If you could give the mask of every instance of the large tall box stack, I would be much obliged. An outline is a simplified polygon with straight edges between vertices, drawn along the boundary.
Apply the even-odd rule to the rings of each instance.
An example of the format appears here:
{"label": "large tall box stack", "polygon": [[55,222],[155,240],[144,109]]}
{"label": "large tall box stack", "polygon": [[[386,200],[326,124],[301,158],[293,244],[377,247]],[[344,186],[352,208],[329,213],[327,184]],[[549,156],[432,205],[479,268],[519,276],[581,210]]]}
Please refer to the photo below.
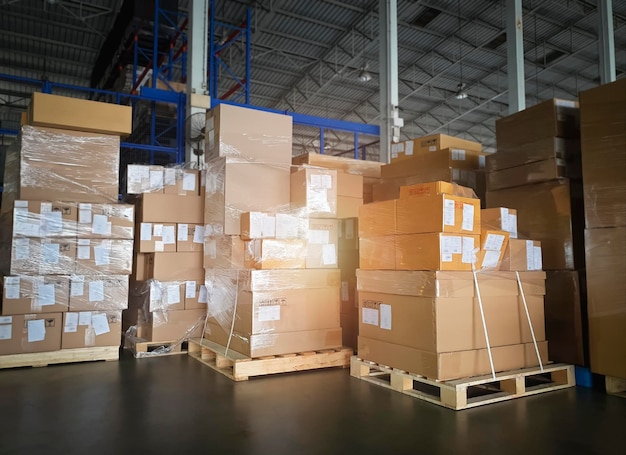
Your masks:
{"label": "large tall box stack", "polygon": [[124,326],[127,339],[130,345],[138,339],[149,342],[178,344],[192,337],[200,337],[206,316],[207,294],[204,284],[203,254],[204,238],[204,190],[201,171],[195,169],[142,165],[128,165],[126,199],[136,205],[137,221],[135,226],[134,265],[130,287],[129,308],[124,314]]}
{"label": "large tall box stack", "polygon": [[581,323],[587,299],[579,277],[584,275],[585,265],[583,191],[581,177],[580,114],[578,102],[556,99],[552,99],[498,120],[496,124],[497,152],[487,157],[487,207],[509,207],[517,210],[520,236],[540,241],[543,251],[543,268],[548,271],[546,305],[548,340],[552,348],[551,357],[554,361],[586,365],[584,352],[580,348],[584,341]]}
{"label": "large tall box stack", "polygon": [[[225,105],[221,105],[207,114],[207,163],[204,220],[205,227],[204,250],[205,281],[208,294],[208,313],[204,336],[208,340],[249,357],[260,357],[336,348],[342,346],[342,331],[340,325],[340,272],[338,268],[338,180],[337,171],[313,167],[292,167],[292,117]],[[355,197],[355,182],[348,180],[347,184]]]}
{"label": "large tall box stack", "polygon": [[30,104],[27,125],[23,125],[18,139],[7,155],[0,227],[0,257],[3,280],[0,325],[0,355],[82,348],[119,346],[121,339],[121,314],[128,302],[128,276],[131,272],[134,229],[134,207],[118,203],[120,136],[130,133],[130,107],[121,106],[35,93]]}
{"label": "large tall box stack", "polygon": [[585,235],[587,282],[590,368],[592,372],[616,378],[626,378],[626,189],[626,79],[580,93],[582,158],[585,210]]}
{"label": "large tall box stack", "polygon": [[484,173],[486,153],[482,153],[482,144],[442,134],[436,134],[398,143],[391,144],[391,162],[381,168],[381,181],[373,187],[373,201],[380,201],[390,200],[399,198],[400,187],[403,186],[434,181],[444,181],[472,188],[479,198],[483,200],[485,190]]}
{"label": "large tall box stack", "polygon": [[[357,272],[359,315],[358,357],[363,359],[424,376],[436,380],[448,380],[537,365],[547,361],[547,344],[545,340],[544,316],[545,273],[540,268],[541,249],[530,240],[530,266],[503,271],[508,243],[515,232],[513,211],[485,213],[486,223],[481,222],[480,199],[463,196],[472,190],[450,183],[439,181],[401,187],[400,198],[364,205],[359,216],[360,268]],[[527,319],[525,305],[527,306],[535,338]],[[517,255],[508,264],[518,261]],[[484,312],[484,326],[480,309]],[[491,366],[489,350],[493,359]]]}

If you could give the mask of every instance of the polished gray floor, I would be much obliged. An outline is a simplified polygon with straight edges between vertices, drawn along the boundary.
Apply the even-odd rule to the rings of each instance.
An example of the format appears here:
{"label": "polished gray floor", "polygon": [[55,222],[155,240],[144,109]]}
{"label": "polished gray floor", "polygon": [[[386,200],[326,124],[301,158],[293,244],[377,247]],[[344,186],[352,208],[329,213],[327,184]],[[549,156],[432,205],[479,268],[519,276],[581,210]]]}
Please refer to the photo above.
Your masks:
{"label": "polished gray floor", "polygon": [[459,412],[451,411],[351,378],[346,370],[329,370],[281,375],[234,383],[185,355],[137,360],[125,356],[120,362],[75,364],[43,368],[0,371],[0,453],[5,454],[264,454],[400,454],[626,454],[626,400],[588,389],[569,389]]}

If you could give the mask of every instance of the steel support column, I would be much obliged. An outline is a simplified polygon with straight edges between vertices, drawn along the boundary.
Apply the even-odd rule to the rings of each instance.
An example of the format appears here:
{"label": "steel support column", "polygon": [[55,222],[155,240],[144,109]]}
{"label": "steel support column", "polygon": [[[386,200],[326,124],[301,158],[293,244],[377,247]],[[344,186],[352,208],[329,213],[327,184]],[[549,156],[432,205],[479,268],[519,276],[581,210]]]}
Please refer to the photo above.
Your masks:
{"label": "steel support column", "polygon": [[612,0],[598,0],[598,6],[599,28],[599,69],[601,84],[609,83],[616,80],[615,56],[614,39],[613,15],[612,10]]}
{"label": "steel support column", "polygon": [[379,0],[379,49],[380,79],[379,83],[380,89],[380,111],[381,115],[380,132],[380,162],[386,163],[390,162],[390,143],[399,141],[400,135],[400,129],[404,124],[399,116],[398,75],[398,53],[397,34],[398,30],[397,13],[397,0]]}
{"label": "steel support column", "polygon": [[509,115],[525,109],[525,88],[524,65],[523,36],[522,9],[522,0],[507,0],[506,5],[506,23],[507,45],[507,65],[508,81]]}

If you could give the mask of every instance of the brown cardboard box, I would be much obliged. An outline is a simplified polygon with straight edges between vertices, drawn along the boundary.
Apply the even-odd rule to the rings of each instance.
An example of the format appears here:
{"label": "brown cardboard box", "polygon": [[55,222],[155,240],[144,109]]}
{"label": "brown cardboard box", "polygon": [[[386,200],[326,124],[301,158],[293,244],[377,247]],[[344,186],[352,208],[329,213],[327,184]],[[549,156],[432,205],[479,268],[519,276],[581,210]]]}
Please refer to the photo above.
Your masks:
{"label": "brown cardboard box", "polygon": [[6,316],[0,316],[0,355],[20,354],[22,353],[55,351],[61,348],[62,313],[48,313],[44,314],[33,314]]}
{"label": "brown cardboard box", "polygon": [[152,253],[146,254],[146,258],[148,269],[148,276],[156,280],[166,281],[181,280],[202,280],[204,276],[203,263],[203,253],[199,252],[168,253],[164,252],[162,253]]}
{"label": "brown cardboard box", "polygon": [[126,182],[127,184],[127,194],[164,193],[164,169],[162,166],[150,165],[131,165],[133,164],[127,166]]}
{"label": "brown cardboard box", "polygon": [[[478,160],[477,153],[467,152],[465,150],[449,149],[444,149],[429,153],[421,154],[402,160],[383,165],[381,169],[381,178],[386,179],[416,176],[422,176],[426,177],[430,174],[435,174],[439,172],[449,172],[450,169],[465,170],[478,170],[480,165]],[[443,179],[437,178],[430,178],[430,181]],[[468,159],[471,157],[475,159]]]}
{"label": "brown cardboard box", "polygon": [[356,311],[352,313],[344,313],[340,314],[340,321],[342,332],[342,346],[352,347],[356,351],[358,344],[358,328],[357,315]]}
{"label": "brown cardboard box", "polygon": [[70,278],[69,289],[69,311],[114,311],[123,310],[128,307],[129,285],[129,279],[127,275],[72,275]]}
{"label": "brown cardboard box", "polygon": [[76,248],[76,273],[80,275],[98,275],[102,274],[117,275],[129,275],[132,271],[133,249],[133,242],[129,240],[78,239],[78,245]]}
{"label": "brown cardboard box", "polygon": [[338,247],[339,251],[353,251],[359,249],[358,228],[358,218],[354,217],[353,218],[349,218],[338,220]]}
{"label": "brown cardboard box", "polygon": [[185,224],[180,223],[176,225],[177,236],[176,243],[176,252],[202,252],[204,247],[204,226],[202,225],[185,223]]}
{"label": "brown cardboard box", "polygon": [[290,203],[289,197],[290,193],[290,171],[289,166],[272,165],[260,163],[249,163],[231,162],[223,158],[215,160],[208,165],[204,219],[208,235],[218,234],[235,235],[240,235],[240,217],[242,213],[253,211],[276,212],[288,208]]}
{"label": "brown cardboard box", "polygon": [[17,237],[21,236],[34,237],[72,237],[76,236],[77,209],[77,204],[69,202],[49,202],[14,200],[13,216],[11,230],[11,235]]}
{"label": "brown cardboard box", "polygon": [[20,124],[21,126],[29,124],[28,123],[28,113],[24,111],[20,113]]}
{"label": "brown cardboard box", "polygon": [[516,187],[528,184],[544,182],[565,178],[575,178],[580,179],[581,173],[580,165],[568,164],[565,160],[554,158],[546,160],[539,161],[515,167],[491,172],[487,174],[487,187],[488,191],[495,191],[501,189]]}
{"label": "brown cardboard box", "polygon": [[134,280],[140,281],[149,279],[148,274],[147,262],[145,253],[136,253],[133,258],[133,267],[131,277]]}
{"label": "brown cardboard box", "polygon": [[69,277],[65,276],[32,276],[22,275],[20,276],[5,276],[3,279],[2,308],[1,315],[10,315],[36,313],[54,313],[68,311],[69,295]]}
{"label": "brown cardboard box", "polygon": [[510,237],[514,239],[517,238],[517,210],[503,207],[496,207],[498,208],[481,209],[481,229],[501,230],[509,233]]}
{"label": "brown cardboard box", "polygon": [[206,271],[206,278],[207,286],[217,289],[227,289],[237,284],[240,290],[252,292],[259,291],[272,291],[282,289],[340,288],[340,271],[336,269],[295,269],[273,270],[236,270],[212,269]]}
{"label": "brown cardboard box", "polygon": [[[439,380],[451,380],[480,375],[491,374],[491,369],[487,349],[441,353],[432,353],[404,346],[397,345],[367,338],[359,335],[358,346],[358,356],[363,359],[424,376],[430,379]],[[515,345],[494,347],[491,351],[495,372],[505,371],[538,365],[537,358],[529,355],[530,348],[534,350],[533,345],[519,344]],[[542,359],[547,359],[547,342],[538,343],[538,345]]]}
{"label": "brown cardboard box", "polygon": [[95,238],[118,239],[127,239],[132,240],[134,237],[134,206],[126,204],[100,204],[78,203],[78,221],[77,226],[78,234],[78,238]]}
{"label": "brown cardboard box", "polygon": [[472,189],[464,187],[455,183],[451,183],[446,181],[432,181],[434,182],[417,183],[400,187],[399,198],[403,199],[416,196],[450,195],[468,198],[477,198],[476,195]]}
{"label": "brown cardboard box", "polygon": [[34,126],[58,128],[79,131],[126,136],[132,132],[132,110],[130,106],[119,105],[47,94],[34,91],[28,110],[28,118],[29,124]]}
{"label": "brown cardboard box", "polygon": [[477,256],[476,269],[481,270],[499,270],[509,241],[509,233],[507,232],[498,230],[482,229],[481,234],[481,243],[480,250]]}
{"label": "brown cardboard box", "polygon": [[302,268],[306,268],[307,252],[307,242],[303,240],[256,239],[245,242],[244,259],[244,268],[267,269],[279,269]]}
{"label": "brown cardboard box", "polygon": [[76,240],[72,238],[61,238],[52,237],[44,239],[26,238],[14,238],[10,244],[4,245],[7,249],[2,256],[8,258],[8,250],[10,246],[10,260],[0,261],[4,275],[18,275],[22,274],[33,275],[65,275],[74,273],[76,260]]}
{"label": "brown cardboard box", "polygon": [[337,197],[359,198],[363,199],[363,176],[337,171]]}
{"label": "brown cardboard box", "polygon": [[338,220],[328,219],[316,219],[310,218],[309,222],[308,239],[306,247],[306,268],[314,269],[319,268],[337,268],[338,260]]}
{"label": "brown cardboard box", "polygon": [[340,219],[358,217],[360,207],[364,204],[363,198],[355,198],[351,197],[337,196],[337,212],[336,216]]}
{"label": "brown cardboard box", "polygon": [[245,242],[238,236],[224,236],[213,236],[204,238],[204,268],[244,268],[245,246]]}
{"label": "brown cardboard box", "polygon": [[589,351],[591,372],[626,379],[626,314],[626,279],[626,227],[585,230],[587,268],[586,272],[587,282],[589,333]]}
{"label": "brown cardboard box", "polygon": [[510,239],[505,249],[499,270],[512,271],[525,271],[542,270],[543,255],[541,242],[532,240],[514,239]]}
{"label": "brown cardboard box", "polygon": [[379,270],[396,270],[396,236],[380,236],[370,238],[362,237],[359,239],[360,269]]}
{"label": "brown cardboard box", "polygon": [[219,157],[229,157],[242,162],[256,162],[270,164],[287,165],[291,164],[292,150],[292,120],[291,116],[273,113],[231,105],[220,104],[212,110],[207,112],[206,131],[206,161]]}
{"label": "brown cardboard box", "polygon": [[511,146],[504,149],[499,149],[498,152],[487,155],[486,160],[486,168],[487,172],[491,172],[529,164],[535,162],[552,159],[561,159],[567,162],[580,161],[580,141],[577,139],[568,139],[550,136],[531,143],[524,143],[517,146]]}
{"label": "brown cardboard box", "polygon": [[276,218],[274,215],[261,212],[246,212],[241,214],[241,220],[240,235],[243,240],[259,239],[276,237]]}
{"label": "brown cardboard box", "polygon": [[61,349],[72,349],[90,347],[119,346],[121,339],[122,317],[122,311],[116,311],[70,312],[63,314],[63,331],[61,339]]}
{"label": "brown cardboard box", "polygon": [[[477,260],[475,250],[480,246],[480,235],[456,235],[437,233],[429,233],[421,234],[397,235],[395,241],[396,269],[401,270],[472,270],[473,263]],[[364,268],[362,263],[360,268]]]}
{"label": "brown cardboard box", "polygon": [[196,196],[200,194],[200,183],[199,179],[201,171],[193,169],[169,168],[165,167],[163,171],[163,190],[164,194],[171,194],[185,196]]}
{"label": "brown cardboard box", "polygon": [[295,165],[310,165],[329,169],[333,169],[351,174],[364,176],[365,182],[368,179],[378,179],[381,175],[381,169],[382,163],[375,161],[360,160],[343,157],[314,153],[308,153],[293,157],[292,162]]}
{"label": "brown cardboard box", "polygon": [[204,220],[203,217],[204,199],[200,196],[185,196],[166,194],[151,193],[142,195],[139,203],[137,221],[157,223],[188,223],[203,224]]}
{"label": "brown cardboard box", "polygon": [[429,196],[412,197],[398,200],[396,207],[396,229],[398,234],[411,234],[445,232],[449,233],[480,234],[480,200],[448,195],[433,195]]}
{"label": "brown cardboard box", "polygon": [[144,288],[148,305],[147,309],[150,313],[156,311],[165,313],[175,311],[184,310],[185,282],[179,281],[164,281],[150,280],[145,283]]}
{"label": "brown cardboard box", "polygon": [[291,213],[278,213],[275,215],[276,225],[275,237],[278,239],[303,239],[307,238],[308,224],[308,218],[299,215],[298,210]]}
{"label": "brown cardboard box", "polygon": [[582,318],[583,305],[586,306],[585,279],[584,272],[572,271],[551,271],[546,273],[545,320],[546,337],[549,343],[550,359],[555,362],[560,362],[584,366],[588,365],[585,360]]}
{"label": "brown cardboard box", "polygon": [[187,310],[201,309],[206,310],[207,308],[208,298],[207,289],[203,282],[193,281],[184,281],[183,286],[185,295],[184,302],[184,309]]}
{"label": "brown cardboard box", "polygon": [[626,83],[623,79],[581,93],[581,136],[586,228],[590,229],[603,227],[626,226]]}
{"label": "brown cardboard box", "polygon": [[291,205],[292,209],[300,209],[302,213],[310,217],[321,218],[337,218],[337,171],[333,170],[316,168],[303,168],[291,174]]}
{"label": "brown cardboard box", "polygon": [[523,144],[529,144],[545,138],[556,137],[577,139],[579,135],[579,115],[578,102],[558,99],[552,99],[538,104],[519,112],[497,120],[496,125],[497,150],[504,150],[517,147]]}
{"label": "brown cardboard box", "polygon": [[199,310],[186,310],[159,312],[159,311],[149,313],[148,320],[144,325],[144,335],[147,340],[160,342],[175,341],[202,336],[202,329],[205,320],[206,310],[201,309]]}
{"label": "brown cardboard box", "polygon": [[478,152],[482,152],[482,144],[471,141],[442,134],[435,134],[394,144],[391,144],[391,163],[408,159],[413,157],[438,151],[444,149],[459,149],[463,151]]}
{"label": "brown cardboard box", "polygon": [[571,270],[582,267],[584,263],[584,247],[582,187],[579,182],[564,180],[529,185],[497,191],[487,193],[487,207],[506,207],[515,208],[518,213],[518,231],[519,237],[537,240],[541,242],[543,253],[543,268],[547,270]]}
{"label": "brown cardboard box", "polygon": [[161,252],[176,252],[177,248],[177,236],[176,232],[177,224],[173,223],[156,223],[140,222],[138,226],[139,233],[138,252],[142,253]]}
{"label": "brown cardboard box", "polygon": [[361,238],[365,237],[370,238],[380,236],[385,236],[392,235],[397,233],[396,220],[396,200],[389,200],[391,201],[377,202],[362,206],[359,211],[358,236]]}

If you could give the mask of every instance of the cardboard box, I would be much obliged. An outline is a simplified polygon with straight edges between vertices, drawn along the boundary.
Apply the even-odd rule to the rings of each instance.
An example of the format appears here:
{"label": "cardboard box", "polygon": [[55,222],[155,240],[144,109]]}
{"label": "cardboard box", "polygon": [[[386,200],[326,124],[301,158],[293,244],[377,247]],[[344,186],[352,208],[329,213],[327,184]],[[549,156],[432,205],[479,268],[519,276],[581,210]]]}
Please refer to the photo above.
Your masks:
{"label": "cardboard box", "polygon": [[358,331],[357,312],[349,313],[344,313],[340,314],[340,321],[342,332],[342,345],[345,346],[350,347],[356,350],[358,345]]}
{"label": "cardboard box", "polygon": [[54,313],[63,312],[68,310],[69,297],[69,277],[65,276],[32,276],[23,275],[19,276],[7,276],[3,277],[2,309],[1,315],[11,315],[37,313]]}
{"label": "cardboard box", "polygon": [[290,173],[289,166],[283,166],[258,163],[249,163],[229,162],[223,158],[211,162],[207,171],[207,180],[204,219],[208,235],[220,234],[233,235],[240,235],[240,218],[243,213],[252,211],[275,212],[288,208],[290,203],[289,177]]}
{"label": "cardboard box", "polygon": [[308,218],[301,216],[296,209],[293,213],[279,213],[275,214],[276,226],[275,238],[279,239],[306,239],[308,230]]}
{"label": "cardboard box", "polygon": [[30,125],[44,127],[58,128],[79,131],[125,136],[129,135],[132,130],[132,110],[130,106],[119,105],[42,93],[34,91],[28,110],[28,121]]}
{"label": "cardboard box", "polygon": [[338,268],[338,221],[330,219],[317,219],[309,218],[308,240],[306,244],[306,268]]}
{"label": "cardboard box", "polygon": [[310,217],[319,218],[337,218],[337,171],[333,170],[314,168],[305,168],[291,174],[291,208],[301,210],[302,214]]}
{"label": "cardboard box", "polygon": [[206,131],[206,161],[219,157],[229,157],[242,162],[256,162],[269,164],[290,165],[292,156],[292,116],[284,115],[236,106],[222,104],[207,112]]}
{"label": "cardboard box", "polygon": [[476,257],[476,250],[480,244],[480,235],[456,235],[437,233],[420,234],[398,235],[395,240],[396,270],[472,270]]}
{"label": "cardboard box", "polygon": [[186,223],[184,224],[180,223],[176,225],[177,238],[176,241],[176,252],[202,252],[204,247],[204,227],[205,226],[191,223]]}
{"label": "cardboard box", "polygon": [[44,237],[72,237],[76,236],[76,227],[78,212],[76,203],[66,202],[48,202],[17,200],[14,203],[11,231],[11,236],[18,237],[22,236],[43,238]]}
{"label": "cardboard box", "polygon": [[78,203],[78,221],[77,226],[78,234],[78,238],[88,238],[127,239],[132,240],[134,236],[135,223],[134,222],[134,206],[126,204],[100,204]]}
{"label": "cardboard box", "polygon": [[127,194],[135,194],[137,195],[147,193],[164,193],[164,169],[162,166],[148,165],[131,165],[133,164],[127,166],[126,180],[127,186]]}
{"label": "cardboard box", "polygon": [[227,269],[232,268],[244,268],[245,248],[245,242],[238,236],[213,236],[204,238],[204,268],[223,268]]}
{"label": "cardboard box", "polygon": [[372,270],[396,270],[396,236],[380,236],[370,238],[362,237],[359,240],[360,268]]}
{"label": "cardboard box", "polygon": [[464,187],[455,183],[451,183],[446,181],[432,181],[434,182],[417,183],[400,187],[399,198],[403,199],[411,197],[420,196],[450,195],[468,198],[477,198],[475,192],[470,188]]}
{"label": "cardboard box", "polygon": [[337,197],[357,198],[362,199],[363,197],[363,176],[361,175],[352,174],[339,171],[337,173]]}
{"label": "cardboard box", "polygon": [[241,215],[241,220],[240,235],[243,240],[270,238],[276,237],[276,218],[274,215],[261,212],[246,212]]}
{"label": "cardboard box", "polygon": [[568,164],[564,159],[552,158],[547,160],[539,161],[511,168],[491,172],[487,174],[487,187],[488,191],[492,191],[535,183],[545,182],[565,178],[571,178],[580,179],[581,175],[580,163],[576,164],[572,163]]}
{"label": "cardboard box", "polygon": [[240,290],[249,292],[264,291],[272,291],[282,289],[340,288],[340,271],[336,269],[295,269],[273,270],[239,270],[211,269],[206,271],[205,281],[208,287],[214,289],[229,289],[236,285]]}
{"label": "cardboard box", "polygon": [[531,271],[543,269],[543,258],[541,242],[532,240],[514,239],[510,239],[505,249],[503,257],[500,266],[500,270],[511,271]]}
{"label": "cardboard box", "polygon": [[186,280],[194,280],[199,281],[204,278],[203,261],[203,253],[199,252],[168,253],[165,252],[161,253],[152,253],[146,254],[146,259],[148,271],[148,276],[153,279],[163,281]]}
{"label": "cardboard box", "polygon": [[338,220],[338,247],[339,251],[354,251],[359,249],[358,228],[358,218],[355,217]]}
{"label": "cardboard box", "polygon": [[198,196],[200,193],[200,171],[195,169],[169,168],[163,168],[163,193],[185,196]]}
{"label": "cardboard box", "polygon": [[244,268],[267,269],[278,269],[305,268],[307,259],[307,242],[302,240],[255,239],[246,241],[244,247]]}
{"label": "cardboard box", "polygon": [[483,229],[481,232],[481,246],[477,256],[476,269],[481,270],[499,270],[509,241],[509,233],[504,231],[497,230]]}
{"label": "cardboard box", "polygon": [[575,139],[579,137],[579,115],[578,102],[558,99],[551,99],[528,108],[519,112],[497,120],[496,125],[496,132],[497,150],[504,150],[517,147],[523,144],[529,144],[545,138],[558,137]]}
{"label": "cardboard box", "polygon": [[[447,174],[451,169],[462,170],[476,170],[480,169],[480,164],[478,158],[478,153],[466,152],[465,150],[449,149],[443,149],[430,153],[420,154],[407,159],[394,162],[384,165],[381,169],[381,179],[387,179],[416,176],[421,176],[425,177],[442,172]],[[424,181],[444,180],[441,178],[433,177]]]}
{"label": "cardboard box", "polygon": [[391,163],[404,160],[410,159],[415,156],[426,154],[444,149],[461,149],[458,151],[481,152],[483,146],[479,143],[442,134],[435,134],[402,142],[391,144]]}
{"label": "cardboard box", "polygon": [[337,212],[336,216],[340,219],[358,217],[360,207],[364,204],[363,198],[354,198],[350,197],[338,196],[337,199]]}
{"label": "cardboard box", "polygon": [[307,153],[292,158],[292,165],[308,165],[340,171],[350,174],[363,176],[366,183],[368,179],[379,179],[381,175],[381,166],[384,164],[376,161],[359,160],[350,158],[314,153]]}
{"label": "cardboard box", "polygon": [[498,208],[481,209],[481,229],[498,230],[508,232],[510,238],[517,239],[517,210],[503,207],[496,207]]}
{"label": "cardboard box", "polygon": [[412,197],[398,200],[396,206],[396,230],[398,234],[411,234],[444,232],[449,233],[480,234],[480,200],[448,195],[433,195],[429,196]]}
{"label": "cardboard box", "polygon": [[208,300],[208,296],[207,289],[203,282],[193,281],[186,281],[182,283],[185,295],[184,296],[184,310],[204,309],[206,312]]}
{"label": "cardboard box", "polygon": [[[481,375],[491,374],[491,368],[487,349],[441,353],[432,353],[408,347],[371,339],[359,335],[358,344],[358,354],[359,358],[424,376],[434,380],[452,380]],[[518,344],[514,345],[494,347],[491,351],[495,371],[498,372],[530,367],[538,365],[537,357],[533,356],[534,350],[534,344]],[[542,359],[548,359],[548,349],[547,342],[540,342],[538,346]]]}
{"label": "cardboard box", "polygon": [[121,340],[122,318],[122,311],[117,311],[69,312],[63,314],[63,331],[61,339],[61,349],[72,349],[90,347],[119,346]]}
{"label": "cardboard box", "polygon": [[204,208],[204,199],[200,196],[185,196],[166,194],[151,193],[142,195],[139,201],[137,211],[137,221],[156,223],[186,223],[203,224],[204,220],[203,212]]}
{"label": "cardboard box", "polygon": [[146,257],[147,254],[143,253],[136,253],[133,258],[133,267],[131,277],[133,280],[140,281],[149,279],[148,274],[147,262]]}
{"label": "cardboard box", "polygon": [[72,238],[61,238],[52,237],[44,239],[28,238],[14,238],[10,244],[5,245],[6,249],[1,256],[8,259],[10,253],[10,260],[0,261],[4,275],[65,275],[74,273],[76,260],[76,240]]}
{"label": "cardboard box", "polygon": [[377,202],[362,206],[359,211],[358,236],[361,238],[371,238],[381,236],[389,236],[397,233],[396,218],[396,200],[389,200],[391,201]]}
{"label": "cardboard box", "polygon": [[59,350],[61,347],[62,313],[47,313],[45,314],[33,314],[4,316],[0,316],[0,355],[5,355],[38,352],[45,352]]}
{"label": "cardboard box", "polygon": [[626,279],[626,227],[585,230],[587,268],[586,273],[587,279],[589,334],[589,351],[591,372],[626,379],[626,320]]}
{"label": "cardboard box", "polygon": [[145,283],[146,300],[148,304],[147,311],[154,312],[154,311],[165,312],[184,310],[185,284],[181,281],[164,281],[150,280]]}
{"label": "cardboard box", "polygon": [[78,244],[76,248],[76,273],[80,275],[99,275],[103,274],[112,275],[129,275],[132,271],[133,249],[133,242],[130,240],[111,240],[89,239],[78,239]]}
{"label": "cardboard box", "polygon": [[206,310],[200,309],[198,310],[185,310],[161,312],[157,311],[148,314],[148,321],[143,324],[143,335],[148,340],[161,342],[185,340],[189,338],[196,338],[202,336],[203,327],[206,315]]}
{"label": "cardboard box", "polygon": [[142,253],[161,252],[177,252],[177,224],[173,223],[156,223],[140,222],[138,226],[139,233],[138,252]]}
{"label": "cardboard box", "polygon": [[69,311],[120,311],[128,308],[129,286],[129,279],[127,275],[71,275],[69,285]]}
{"label": "cardboard box", "polygon": [[529,164],[535,162],[553,159],[558,159],[566,161],[566,163],[577,162],[580,164],[580,141],[578,138],[574,139],[568,139],[550,136],[543,138],[531,143],[524,143],[517,146],[511,146],[504,149],[499,149],[498,152],[487,155],[486,160],[486,169],[488,173],[491,172],[515,167]]}

